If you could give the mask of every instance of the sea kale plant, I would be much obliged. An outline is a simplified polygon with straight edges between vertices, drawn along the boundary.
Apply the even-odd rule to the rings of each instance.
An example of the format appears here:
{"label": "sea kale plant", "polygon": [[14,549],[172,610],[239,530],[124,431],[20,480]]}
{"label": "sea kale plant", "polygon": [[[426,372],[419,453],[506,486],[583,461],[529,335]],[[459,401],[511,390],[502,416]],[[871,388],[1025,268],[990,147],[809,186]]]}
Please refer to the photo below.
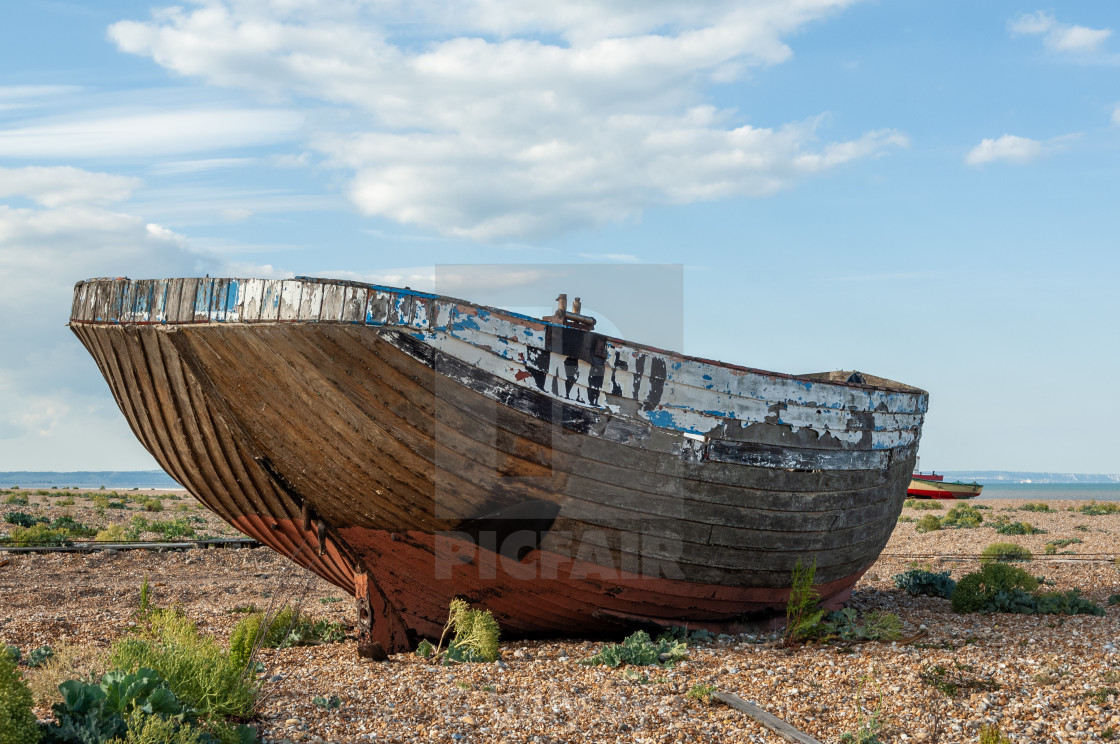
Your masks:
{"label": "sea kale plant", "polygon": [[624,665],[647,666],[652,665],[671,667],[678,661],[688,657],[688,643],[672,637],[670,633],[662,634],[655,641],[644,631],[637,631],[618,644],[607,644],[595,655],[580,662],[589,665],[604,665],[614,668]]}
{"label": "sea kale plant", "polygon": [[896,586],[913,596],[922,595],[945,598],[951,598],[957,583],[950,576],[950,571],[934,572],[915,568],[892,577]]}
{"label": "sea kale plant", "polygon": [[1040,580],[1021,568],[1001,562],[992,562],[985,564],[981,570],[967,575],[959,581],[952,597],[952,609],[959,613],[990,613],[1003,612],[1025,614],[1104,615],[1104,610],[1092,602],[1081,597],[1078,590],[1038,592]]}

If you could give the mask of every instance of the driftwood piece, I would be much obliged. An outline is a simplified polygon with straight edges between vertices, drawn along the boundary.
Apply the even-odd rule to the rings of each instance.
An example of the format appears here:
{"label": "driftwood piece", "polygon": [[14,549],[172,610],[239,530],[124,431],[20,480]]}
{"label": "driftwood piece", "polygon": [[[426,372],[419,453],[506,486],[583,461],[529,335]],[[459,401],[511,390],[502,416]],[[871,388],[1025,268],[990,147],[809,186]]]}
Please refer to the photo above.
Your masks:
{"label": "driftwood piece", "polygon": [[762,724],[771,730],[784,740],[798,744],[821,744],[820,741],[797,730],[783,720],[771,714],[758,706],[751,703],[736,695],[722,692],[713,692],[712,697],[744,713]]}

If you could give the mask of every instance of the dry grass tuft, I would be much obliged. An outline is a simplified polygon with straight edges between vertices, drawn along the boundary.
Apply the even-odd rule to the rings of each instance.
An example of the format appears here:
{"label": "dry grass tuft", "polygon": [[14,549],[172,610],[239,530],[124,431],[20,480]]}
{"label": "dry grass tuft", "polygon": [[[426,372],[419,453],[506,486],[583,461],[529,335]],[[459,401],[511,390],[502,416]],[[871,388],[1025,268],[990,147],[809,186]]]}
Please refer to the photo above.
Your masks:
{"label": "dry grass tuft", "polygon": [[71,679],[90,681],[100,678],[108,669],[105,650],[72,644],[66,641],[61,641],[53,647],[54,655],[42,665],[27,672],[26,676],[37,706],[48,708],[54,703],[63,701],[58,689],[61,683]]}

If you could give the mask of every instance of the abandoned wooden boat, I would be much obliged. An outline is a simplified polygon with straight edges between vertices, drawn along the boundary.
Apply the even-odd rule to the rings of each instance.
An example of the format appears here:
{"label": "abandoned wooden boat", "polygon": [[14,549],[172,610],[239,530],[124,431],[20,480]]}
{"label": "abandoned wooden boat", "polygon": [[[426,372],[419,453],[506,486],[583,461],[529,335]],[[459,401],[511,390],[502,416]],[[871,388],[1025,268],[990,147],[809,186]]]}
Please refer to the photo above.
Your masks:
{"label": "abandoned wooden boat", "polygon": [[341,281],[189,278],[152,280],[94,279],[76,285],[70,327],[94,357],[135,434],[167,472],[231,524],[357,597],[361,650],[370,655],[409,648],[422,636],[439,635],[450,599],[459,596],[493,611],[507,637],[607,633],[671,623],[724,630],[785,605],[795,562],[816,563],[817,587],[826,605],[837,608],[883,548],[901,510],[913,467],[928,395],[922,390],[861,373],[777,374],[691,357],[596,334],[591,319],[565,306],[544,320],[422,292]]}

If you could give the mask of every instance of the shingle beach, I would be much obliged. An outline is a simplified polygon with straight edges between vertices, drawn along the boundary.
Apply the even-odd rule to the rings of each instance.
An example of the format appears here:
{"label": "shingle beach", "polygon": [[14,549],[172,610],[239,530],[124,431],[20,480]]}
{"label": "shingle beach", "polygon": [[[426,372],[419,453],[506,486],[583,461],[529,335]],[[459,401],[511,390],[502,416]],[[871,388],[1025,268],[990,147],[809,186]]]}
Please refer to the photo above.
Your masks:
{"label": "shingle beach", "polygon": [[[265,742],[423,741],[428,742],[780,742],[777,735],[728,706],[687,696],[696,685],[709,685],[753,702],[823,742],[837,742],[877,712],[883,742],[977,742],[980,726],[995,723],[1013,742],[1088,742],[1120,739],[1120,607],[1106,607],[1109,596],[1120,591],[1120,573],[1113,561],[1120,536],[1120,514],[1088,515],[1077,510],[1087,502],[1049,501],[1050,512],[1023,511],[1024,500],[983,500],[984,525],[918,534],[915,521],[900,521],[882,556],[857,585],[849,605],[859,610],[881,609],[902,617],[904,642],[780,647],[773,635],[724,636],[690,648],[688,659],[669,669],[650,667],[619,669],[581,664],[602,646],[603,640],[503,641],[498,663],[439,666],[405,653],[378,664],[358,659],[355,641],[262,652],[268,668],[257,725]],[[238,617],[233,607],[299,600],[310,615],[353,623],[353,603],[336,588],[266,549],[26,554],[0,553],[0,640],[24,651],[64,642],[102,649],[130,630],[142,580],[148,576],[156,605],[180,605],[205,631],[225,640]],[[1107,610],[1105,616],[958,615],[944,599],[908,596],[891,579],[914,565],[960,577],[980,566],[972,557],[995,541],[1015,542],[1037,555],[1026,568],[1060,590],[1075,589]],[[0,516],[17,510],[54,517],[66,512],[87,525],[126,524],[137,511],[94,509],[85,497],[60,507],[58,494],[31,496],[27,505],[0,507]],[[1002,536],[988,525],[1000,515],[1046,530],[1043,534]],[[199,531],[219,536],[223,524],[208,512],[190,507]],[[312,700],[338,696],[339,708],[327,711]],[[946,513],[942,511],[903,510],[903,519]],[[1046,543],[1064,539],[1074,541],[1046,555]],[[164,504],[192,504],[188,496]]]}

